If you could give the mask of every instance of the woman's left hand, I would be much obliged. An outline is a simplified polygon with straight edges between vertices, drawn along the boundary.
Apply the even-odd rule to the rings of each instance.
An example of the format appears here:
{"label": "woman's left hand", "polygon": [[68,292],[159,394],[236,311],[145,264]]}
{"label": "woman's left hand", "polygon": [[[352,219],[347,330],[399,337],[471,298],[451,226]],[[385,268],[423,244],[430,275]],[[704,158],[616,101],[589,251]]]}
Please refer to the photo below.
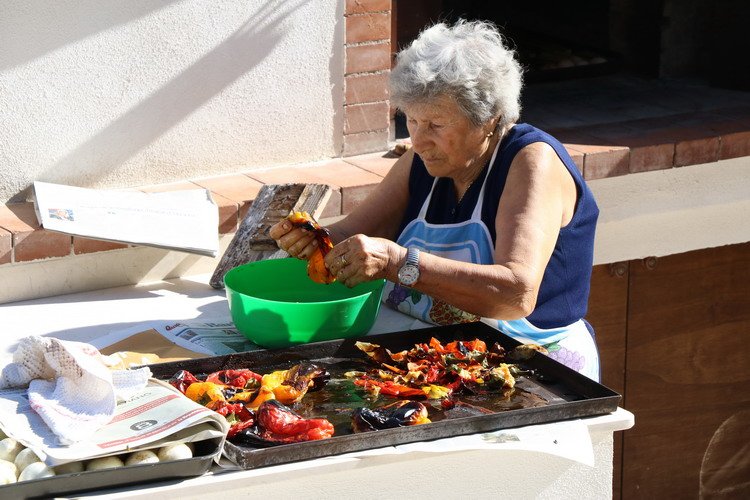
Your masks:
{"label": "woman's left hand", "polygon": [[325,261],[330,272],[335,275],[337,280],[348,287],[353,287],[360,283],[377,279],[385,278],[387,269],[390,262],[398,262],[401,247],[389,240],[382,238],[372,238],[361,234],[357,234],[346,239],[333,247],[326,256]]}

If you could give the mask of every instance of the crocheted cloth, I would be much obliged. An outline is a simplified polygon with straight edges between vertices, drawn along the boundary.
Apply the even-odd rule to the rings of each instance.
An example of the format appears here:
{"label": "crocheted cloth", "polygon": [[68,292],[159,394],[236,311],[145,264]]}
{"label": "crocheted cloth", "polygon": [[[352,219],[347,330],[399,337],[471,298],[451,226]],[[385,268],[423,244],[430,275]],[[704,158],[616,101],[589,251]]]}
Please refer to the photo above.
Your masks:
{"label": "crocheted cloth", "polygon": [[136,370],[111,370],[107,367],[108,359],[100,354],[96,348],[88,344],[46,337],[30,336],[21,340],[12,362],[4,367],[0,375],[0,388],[27,386],[30,405],[58,437],[61,444],[70,444],[87,439],[112,419],[118,400],[127,400],[144,388],[152,372],[146,367]]}

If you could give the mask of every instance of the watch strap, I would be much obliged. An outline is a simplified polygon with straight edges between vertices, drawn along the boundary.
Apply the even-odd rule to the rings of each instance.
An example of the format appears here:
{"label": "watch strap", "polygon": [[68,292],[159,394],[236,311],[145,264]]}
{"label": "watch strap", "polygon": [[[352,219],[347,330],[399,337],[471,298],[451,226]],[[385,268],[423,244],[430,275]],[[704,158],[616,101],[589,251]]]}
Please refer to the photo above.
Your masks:
{"label": "watch strap", "polygon": [[416,266],[418,267],[419,259],[419,249],[416,247],[408,247],[407,251],[406,264]]}
{"label": "watch strap", "polygon": [[406,261],[398,271],[398,275],[399,283],[404,286],[409,287],[413,286],[419,280],[419,249],[415,247],[408,247]]}

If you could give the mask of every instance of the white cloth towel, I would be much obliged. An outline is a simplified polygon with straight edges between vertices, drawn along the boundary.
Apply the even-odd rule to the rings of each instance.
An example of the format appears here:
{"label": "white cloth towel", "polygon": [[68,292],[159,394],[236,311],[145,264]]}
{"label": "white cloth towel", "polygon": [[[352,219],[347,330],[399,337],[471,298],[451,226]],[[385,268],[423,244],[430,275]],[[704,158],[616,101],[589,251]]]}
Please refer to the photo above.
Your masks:
{"label": "white cloth towel", "polygon": [[109,360],[90,344],[61,340],[49,337],[32,336],[21,339],[13,358],[13,362],[3,367],[0,377],[0,388],[29,386],[28,393],[30,404],[55,434],[63,446],[87,439],[112,419],[118,401],[128,400],[145,387],[151,375],[150,369],[146,367],[135,370],[110,370],[107,366]]}

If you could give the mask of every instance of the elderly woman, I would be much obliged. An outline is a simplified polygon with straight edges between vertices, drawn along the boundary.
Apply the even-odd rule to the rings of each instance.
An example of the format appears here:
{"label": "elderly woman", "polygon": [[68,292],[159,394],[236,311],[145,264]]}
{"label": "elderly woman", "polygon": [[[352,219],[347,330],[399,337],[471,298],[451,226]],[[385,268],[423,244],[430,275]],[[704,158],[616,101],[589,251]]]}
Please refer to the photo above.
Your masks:
{"label": "elderly woman", "polygon": [[[376,278],[388,279],[383,297],[388,305],[428,322],[441,325],[481,320],[523,342],[545,345],[551,356],[597,381],[599,373],[598,355],[591,328],[583,319],[587,310],[595,228],[598,212],[595,200],[564,147],[551,136],[527,124],[518,124],[523,72],[495,27],[488,23],[460,21],[451,27],[441,23],[427,29],[400,54],[391,75],[391,102],[405,114],[413,148],[397,161],[373,193],[351,213],[329,227],[335,245],[326,258],[326,266],[347,287]],[[298,258],[308,258],[316,247],[312,234],[283,221],[270,230],[280,247]]]}

